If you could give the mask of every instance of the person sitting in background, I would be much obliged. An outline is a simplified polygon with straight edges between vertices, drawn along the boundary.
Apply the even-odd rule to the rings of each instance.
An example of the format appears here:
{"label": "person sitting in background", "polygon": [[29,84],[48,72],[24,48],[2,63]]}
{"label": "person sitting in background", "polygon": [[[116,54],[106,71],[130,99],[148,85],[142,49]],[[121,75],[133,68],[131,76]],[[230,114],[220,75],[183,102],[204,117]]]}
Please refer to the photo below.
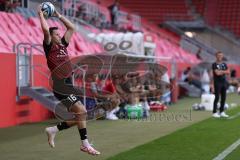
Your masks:
{"label": "person sitting in background", "polygon": [[230,76],[230,77],[228,81],[230,85],[237,88],[237,91],[239,95],[240,93],[240,82],[236,75],[236,71],[234,68],[232,71],[231,69]]}
{"label": "person sitting in background", "polygon": [[96,21],[96,27],[98,27],[100,29],[108,28],[108,24],[107,19],[105,15],[103,13],[99,12],[99,16],[97,20]]}
{"label": "person sitting in background", "polygon": [[146,95],[142,97],[142,101],[141,104],[142,102],[141,106],[142,104],[143,113],[143,117],[149,117],[150,113],[149,114],[150,108],[150,106],[149,105],[147,96]]}
{"label": "person sitting in background", "polygon": [[102,84],[103,88],[102,87],[102,92],[109,94],[110,94],[110,97],[109,97],[112,103],[113,107],[108,110],[110,113],[110,115],[113,114],[115,115],[117,111],[118,113],[120,101],[120,97],[117,93],[116,89],[110,76],[107,76],[109,77],[106,80],[102,80]]}
{"label": "person sitting in background", "polygon": [[201,78],[202,88],[203,89],[203,93],[208,94],[210,93],[210,80],[211,82],[210,77],[210,70],[205,69],[202,74]]}
{"label": "person sitting in background", "polygon": [[198,77],[191,73],[191,67],[186,67],[188,68],[184,71],[183,72],[182,77],[181,75],[181,80],[185,82],[187,82],[191,85],[192,85],[201,90],[201,92],[203,91],[202,86],[200,79],[200,77]]}
{"label": "person sitting in background", "polygon": [[5,0],[0,0],[0,11],[5,11]]}
{"label": "person sitting in background", "polygon": [[130,78],[129,78],[127,74],[126,75],[122,75],[121,80],[117,86],[117,91],[120,95],[120,97],[121,97],[126,101],[124,102],[128,103],[131,97],[130,95],[132,94],[132,89],[130,89],[132,86],[131,82],[132,84],[132,82]]}
{"label": "person sitting in background", "polygon": [[196,58],[200,60],[202,60],[201,54],[202,50],[200,47],[196,53]]}
{"label": "person sitting in background", "polygon": [[117,75],[115,75],[113,79],[114,80],[114,84],[116,91],[116,92],[119,96],[120,100],[121,101],[120,106],[124,106],[125,104],[128,100],[128,94],[126,94],[126,93],[122,87],[121,85],[123,84],[123,79],[119,78],[121,77]]}
{"label": "person sitting in background", "polygon": [[143,92],[144,92],[144,86],[141,84],[140,79],[136,78],[138,77],[133,77],[131,80],[130,92],[135,93],[139,93],[139,94]]}
{"label": "person sitting in background", "polygon": [[87,4],[85,3],[83,3],[79,6],[78,7],[76,13],[76,17],[80,19],[85,21],[86,22],[90,23],[91,19],[91,15],[90,17],[87,13]]}
{"label": "person sitting in background", "polygon": [[5,0],[7,1],[3,1],[2,5],[4,5],[3,9],[2,7],[3,11],[10,12],[14,12],[16,8],[17,7],[21,5],[21,2],[18,0]]}
{"label": "person sitting in background", "polygon": [[129,78],[133,75],[129,74],[124,74],[126,75],[122,75],[121,78],[117,78],[115,81],[115,85],[117,93],[118,93],[121,98],[120,97],[121,101],[121,106],[123,106],[123,107],[131,101],[133,100],[130,98],[133,98],[132,94],[133,94],[137,96],[137,94],[135,92],[135,90],[138,90],[133,86],[132,82],[133,82],[132,78]]}
{"label": "person sitting in background", "polygon": [[150,103],[150,101],[154,101],[157,99],[155,99],[157,95],[157,89],[156,82],[154,78],[155,78],[154,75],[149,73],[150,74],[146,75],[146,78],[144,84],[144,89],[148,92],[147,95],[147,99]]}
{"label": "person sitting in background", "polygon": [[13,0],[11,5],[12,11],[12,12],[16,10],[16,8],[21,6],[21,4],[20,0]]}
{"label": "person sitting in background", "polygon": [[117,95],[109,92],[109,91],[104,90],[104,87],[106,90],[105,82],[101,79],[99,78],[97,74],[93,75],[93,82],[91,82],[91,90],[92,94],[98,103],[102,104],[102,106],[106,111],[106,119],[113,120],[118,120],[118,118],[115,114],[116,111],[115,108],[118,107],[118,106],[120,102]]}
{"label": "person sitting in background", "polygon": [[7,12],[11,12],[12,11],[11,8],[11,0],[6,0],[4,3],[4,11]]}
{"label": "person sitting in background", "polygon": [[187,67],[182,73],[181,77],[181,81],[186,82],[188,82],[188,78],[191,70],[191,67]]}
{"label": "person sitting in background", "polygon": [[170,80],[168,73],[167,72],[162,75],[158,75],[158,73],[155,78],[156,80],[157,88],[159,91],[159,96],[161,96],[161,102],[165,104],[170,105],[171,103],[171,89],[170,91],[171,87]]}
{"label": "person sitting in background", "polygon": [[203,91],[201,82],[198,77],[197,77],[192,74],[190,74],[190,76],[188,78],[188,82],[189,84],[194,86],[202,91]]}
{"label": "person sitting in background", "polygon": [[77,7],[76,16],[76,18],[84,19],[85,16],[84,9],[83,5],[81,5]]}
{"label": "person sitting in background", "polygon": [[[121,102],[120,106],[125,108],[126,109],[130,109],[131,111],[131,107],[135,107],[138,106],[137,108],[141,106],[141,110],[144,111],[144,115],[145,117],[149,116],[149,110],[150,108],[148,102],[148,97],[150,97],[150,93],[149,95],[150,91],[153,94],[156,89],[156,87],[152,79],[152,81],[147,77],[145,75],[145,79],[142,81],[141,80],[138,73],[128,73],[130,74],[123,75],[121,79],[117,76],[115,76],[114,81],[117,93],[120,95]],[[153,97],[156,95],[151,95]]]}
{"label": "person sitting in background", "polygon": [[116,92],[119,96],[120,101],[119,108],[120,106],[120,111],[118,112],[121,112],[117,114],[120,114],[121,113],[120,117],[125,118],[127,116],[126,113],[125,107],[129,102],[131,99],[131,93],[130,88],[131,84],[130,83],[130,79],[126,76],[128,75],[115,75],[114,78],[114,84],[116,91]]}
{"label": "person sitting in background", "polygon": [[135,76],[131,78],[128,83],[129,93],[129,98],[128,102],[132,102],[134,100],[131,98],[136,97],[139,99],[147,94],[145,91],[144,86],[141,82],[140,79]]}

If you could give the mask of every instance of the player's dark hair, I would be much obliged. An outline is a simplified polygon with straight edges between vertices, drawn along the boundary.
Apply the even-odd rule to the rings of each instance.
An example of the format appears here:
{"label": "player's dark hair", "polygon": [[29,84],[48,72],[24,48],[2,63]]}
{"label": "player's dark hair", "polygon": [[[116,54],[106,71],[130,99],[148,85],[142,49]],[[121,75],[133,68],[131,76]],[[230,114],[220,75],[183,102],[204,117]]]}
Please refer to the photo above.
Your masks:
{"label": "player's dark hair", "polygon": [[224,54],[220,51],[218,51],[214,54],[216,55],[222,53],[220,54]]}
{"label": "player's dark hair", "polygon": [[49,30],[50,35],[52,35],[52,34],[54,30],[58,30],[58,27],[50,27]]}

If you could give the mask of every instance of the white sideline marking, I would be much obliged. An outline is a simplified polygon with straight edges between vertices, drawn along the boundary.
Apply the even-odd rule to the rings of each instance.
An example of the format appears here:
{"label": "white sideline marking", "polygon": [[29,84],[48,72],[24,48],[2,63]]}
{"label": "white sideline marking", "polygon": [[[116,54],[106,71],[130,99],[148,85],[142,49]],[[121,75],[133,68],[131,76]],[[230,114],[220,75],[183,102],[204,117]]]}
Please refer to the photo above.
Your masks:
{"label": "white sideline marking", "polygon": [[234,119],[238,117],[239,115],[240,117],[240,112],[234,115],[229,117],[228,119]]}
{"label": "white sideline marking", "polygon": [[240,139],[237,140],[237,141],[227,148],[221,153],[216,157],[212,160],[222,160],[234,150],[240,145]]}

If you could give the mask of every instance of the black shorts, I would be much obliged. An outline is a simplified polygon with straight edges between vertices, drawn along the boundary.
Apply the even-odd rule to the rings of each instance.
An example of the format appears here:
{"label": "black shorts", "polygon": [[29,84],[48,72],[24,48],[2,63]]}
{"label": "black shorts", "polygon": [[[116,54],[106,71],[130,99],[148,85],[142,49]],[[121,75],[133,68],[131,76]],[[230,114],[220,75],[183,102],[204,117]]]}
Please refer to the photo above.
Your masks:
{"label": "black shorts", "polygon": [[61,101],[62,104],[69,110],[70,110],[71,106],[75,104],[77,102],[81,102],[79,97],[73,94],[68,94],[70,95],[66,94],[60,94],[56,92],[53,92],[55,97],[60,101]]}
{"label": "black shorts", "polygon": [[67,79],[58,80],[54,80],[53,83],[53,92],[55,97],[69,110],[71,106],[75,104],[77,102],[81,102],[80,100],[79,93],[74,86],[73,86],[70,78],[65,78]]}

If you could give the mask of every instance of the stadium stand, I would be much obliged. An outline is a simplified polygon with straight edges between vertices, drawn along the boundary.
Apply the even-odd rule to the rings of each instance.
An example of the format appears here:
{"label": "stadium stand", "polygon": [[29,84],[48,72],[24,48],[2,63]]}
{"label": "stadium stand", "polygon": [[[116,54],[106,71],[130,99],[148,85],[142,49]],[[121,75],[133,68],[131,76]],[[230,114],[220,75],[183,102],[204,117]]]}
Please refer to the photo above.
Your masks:
{"label": "stadium stand", "polygon": [[[0,19],[2,20],[1,27],[6,33],[10,33],[8,37],[2,34],[1,35],[1,42],[2,40],[1,46],[5,52],[11,52],[13,45],[21,42],[36,43],[41,43],[42,36],[40,31],[40,24],[35,12],[35,14],[31,14],[32,10],[25,9],[18,7],[18,11],[22,14],[16,13],[10,13],[0,12]],[[161,39],[157,42],[163,47],[157,49],[156,52],[157,55],[167,55],[171,57],[175,57],[178,60],[183,61],[187,58],[183,55],[188,55],[189,53],[183,50],[176,44],[169,42],[165,42],[164,38],[157,36],[155,32],[160,31],[156,28],[154,32],[148,31],[149,28],[154,28],[150,26],[146,28],[144,25],[143,30],[147,31],[144,33],[152,33],[156,35],[156,39]],[[102,50],[99,44],[87,41],[80,33],[75,33],[73,40],[74,42],[69,46],[72,56],[78,55],[82,53],[86,54],[87,53],[94,53],[102,51]],[[63,26],[55,20],[48,20],[51,27],[52,26],[58,26],[63,33]],[[188,57],[191,57],[191,62],[195,63],[196,59],[194,55],[189,55]],[[101,32],[98,28],[91,28],[91,32]],[[163,36],[169,34],[163,31],[162,31]],[[100,9],[104,9],[101,6]],[[144,20],[143,23],[145,26]],[[161,54],[161,50],[163,51]],[[87,27],[84,28],[88,29]],[[25,29],[28,28],[28,30]]]}
{"label": "stadium stand", "polygon": [[[18,13],[12,13],[0,12],[0,18],[1,22],[2,22],[0,26],[2,30],[3,30],[8,34],[1,33],[1,41],[0,45],[4,52],[12,52],[13,46],[17,44],[22,42],[29,43],[36,43],[41,44],[43,38],[41,32],[39,20],[35,16],[31,15],[30,15],[24,11],[20,12],[24,14],[23,15]],[[90,42],[84,39],[81,34],[77,33],[76,32],[73,39],[73,43],[69,46],[72,56],[75,56],[80,54],[84,52],[85,54],[88,53],[93,53],[98,52],[102,50],[100,45],[96,44],[97,43]],[[60,28],[61,33],[63,33],[63,26],[58,22],[54,20],[48,20],[51,27],[52,26],[56,26]],[[82,46],[88,46],[91,44],[94,46],[93,49],[84,47]],[[29,9],[25,9],[23,10],[27,10]],[[25,18],[28,17],[27,19]]]}
{"label": "stadium stand", "polygon": [[167,20],[193,20],[193,16],[189,14],[189,7],[185,1],[183,0],[172,1],[164,0],[159,1],[155,0],[148,1],[140,0],[133,0],[129,1],[125,0],[121,0],[120,3],[124,5],[125,7],[130,8],[135,12],[146,18],[151,21],[152,21],[157,24],[159,24]]}
{"label": "stadium stand", "polygon": [[[1,34],[1,42],[0,44],[3,51],[7,52],[11,51],[13,44],[16,44],[18,42],[24,42],[40,43],[42,38],[39,34],[39,22],[33,9],[28,9],[20,7],[17,7],[17,13],[7,13],[1,12],[1,16],[0,19],[5,23],[1,23],[0,27],[5,31],[9,33],[13,31],[16,32],[16,35],[9,34],[9,38]],[[157,24],[162,22],[165,20],[192,20],[193,18],[189,13],[189,7],[185,1],[152,1],[146,3],[142,1],[137,3],[134,1],[128,1],[121,0],[120,3],[124,5],[123,9],[122,13],[129,12],[128,10],[124,8],[125,6],[131,8],[132,12],[138,13],[149,20],[157,22]],[[238,6],[240,2],[232,0],[231,3],[227,1],[222,0],[219,4],[220,8],[218,12],[223,15],[218,16],[217,24],[222,26],[238,34],[239,30],[239,25],[236,20],[238,12],[237,11],[232,13]],[[173,46],[176,46],[180,38],[165,30],[157,28],[155,25],[149,23],[143,18],[140,20],[143,26],[142,25],[142,30],[146,33],[151,33],[156,35],[157,39],[159,38],[168,39]],[[74,45],[70,46],[70,50],[73,51],[73,55],[77,55],[81,52],[91,52],[102,51],[98,44],[94,44],[93,50],[92,47],[88,47],[90,42],[86,40],[82,41],[83,39],[79,33],[74,36]],[[107,9],[107,5],[111,4],[113,1],[102,1],[99,5],[99,1],[88,1],[87,5],[92,6],[91,10],[92,9],[102,13],[106,16],[107,21],[109,21],[109,13]],[[204,0],[198,1],[193,0],[192,3],[196,8],[196,11],[202,15],[204,15],[206,4]],[[172,46],[170,47],[164,43],[161,45],[164,51],[171,53]],[[152,17],[159,17],[160,19],[155,21],[156,20],[151,19],[148,15],[144,15],[145,12],[153,14],[155,13],[159,15],[149,15]],[[57,25],[61,30],[63,29],[61,25],[55,21],[49,20],[52,25]],[[15,27],[18,26],[22,26],[22,24],[26,25],[29,31],[27,34],[23,27]],[[96,28],[91,28],[90,32],[101,32]],[[160,52],[158,48],[157,53],[159,55],[163,55],[165,54]],[[129,24],[128,28],[134,28],[134,25]],[[150,13],[145,8],[152,8]],[[79,38],[81,43],[76,43]],[[232,14],[228,18],[228,12]],[[84,10],[85,14],[89,11]],[[174,48],[178,50],[178,46]],[[177,51],[181,53],[185,51]],[[175,55],[178,59],[180,57]],[[172,11],[175,14],[171,14]],[[172,15],[169,18],[168,15]],[[13,20],[17,18],[17,21]],[[27,37],[23,37],[22,34],[25,36]]]}
{"label": "stadium stand", "polygon": [[[240,24],[238,23],[240,15],[239,10],[238,10],[240,6],[240,1],[236,0],[223,0],[215,1],[212,3],[209,2],[205,0],[192,0],[194,7],[195,5],[196,12],[203,16],[207,23],[215,27],[216,26],[218,26],[229,31],[233,33],[238,37],[240,36],[240,30],[239,32],[240,26]],[[211,13],[210,8],[213,9],[212,7],[216,8],[214,10],[215,14]],[[209,16],[212,19],[210,20],[209,21]]]}
{"label": "stadium stand", "polygon": [[[120,6],[120,22],[119,22],[121,25],[120,29],[122,27],[128,30],[129,28],[138,30],[142,30],[144,34],[152,34],[155,40],[158,44],[157,46],[161,46],[163,47],[159,47],[155,50],[155,54],[158,56],[163,56],[163,55],[174,58],[178,61],[184,62],[186,59],[191,60],[188,62],[193,63],[198,62],[198,60],[195,55],[191,54],[190,55],[188,51],[182,50],[179,46],[179,42],[180,38],[171,32],[167,31],[168,30],[158,28],[155,24],[152,24],[149,22],[144,18],[139,19],[135,14],[128,9],[124,7]],[[78,0],[75,5],[77,9],[79,5],[85,6],[84,7],[84,14],[90,17],[93,17],[100,13],[107,13],[106,9],[109,6],[114,2],[112,1],[99,1],[84,1]],[[76,10],[72,10],[72,8],[66,8],[70,6],[67,2],[69,1],[65,1],[65,13],[69,13],[75,15]],[[96,28],[95,31],[99,33],[99,32],[103,32]],[[108,30],[107,32],[114,33],[115,31]],[[130,16],[135,17],[129,19],[125,17],[132,17]],[[137,23],[135,23],[137,18],[138,19]],[[108,15],[106,14],[107,17],[109,17],[109,13]],[[97,14],[95,15],[91,14],[93,13]]]}
{"label": "stadium stand", "polygon": [[238,36],[240,36],[240,26],[239,22],[240,12],[239,14],[240,1],[234,0],[223,0],[219,2],[218,7],[218,16],[219,14],[217,21],[217,25],[219,25],[228,30],[234,33]]}
{"label": "stadium stand", "polygon": [[204,16],[205,8],[206,4],[205,6],[205,0],[192,0],[192,4],[194,5],[195,9],[195,11],[201,15],[202,16]]}
{"label": "stadium stand", "polygon": [[137,0],[128,1],[126,0],[121,0],[120,2],[124,7],[129,8],[134,12],[139,14],[144,17],[156,24],[160,24],[166,21],[172,20],[177,21],[191,21],[195,19],[194,13],[192,15],[191,8],[195,8],[195,12],[201,15],[205,19],[207,23],[213,26],[219,26],[230,31],[234,33],[238,36],[240,36],[240,32],[239,30],[240,26],[238,22],[239,20],[240,14],[238,10],[240,6],[240,1],[236,0],[223,0],[215,1],[197,0],[193,0],[188,3],[188,1],[181,0],[173,1],[161,0],[163,1],[149,0],[151,1]]}

